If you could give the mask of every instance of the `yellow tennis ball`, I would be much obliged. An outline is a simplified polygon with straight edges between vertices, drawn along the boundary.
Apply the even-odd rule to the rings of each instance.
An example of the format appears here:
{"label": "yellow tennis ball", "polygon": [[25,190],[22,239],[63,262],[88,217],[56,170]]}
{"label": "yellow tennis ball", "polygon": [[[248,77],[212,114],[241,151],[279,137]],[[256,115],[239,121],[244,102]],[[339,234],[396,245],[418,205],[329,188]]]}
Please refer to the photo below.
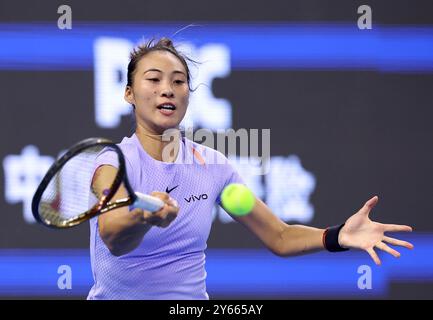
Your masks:
{"label": "yellow tennis ball", "polygon": [[224,188],[221,197],[221,202],[223,206],[230,214],[238,216],[243,216],[249,214],[253,208],[255,203],[255,198],[252,192],[245,185],[241,184],[231,184]]}

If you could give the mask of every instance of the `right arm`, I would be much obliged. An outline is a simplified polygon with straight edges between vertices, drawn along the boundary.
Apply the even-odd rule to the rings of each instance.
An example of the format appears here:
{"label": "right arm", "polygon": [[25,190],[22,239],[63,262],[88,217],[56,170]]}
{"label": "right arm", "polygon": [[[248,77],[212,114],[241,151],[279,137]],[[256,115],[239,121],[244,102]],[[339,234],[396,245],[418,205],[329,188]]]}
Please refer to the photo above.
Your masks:
{"label": "right arm", "polygon": [[[106,212],[98,217],[98,221],[99,233],[103,241],[112,254],[116,256],[120,256],[130,252],[139,246],[145,235],[153,225],[166,228],[176,217],[179,209],[173,205],[172,201],[168,194],[163,192],[152,192],[151,195],[159,198],[165,202],[164,208],[154,213],[138,209],[130,211],[128,207],[123,207]],[[108,188],[114,180],[117,173],[117,168],[109,165],[103,165],[96,170],[92,184],[92,191],[100,200],[103,190]],[[112,200],[125,198],[129,195],[122,183]]]}

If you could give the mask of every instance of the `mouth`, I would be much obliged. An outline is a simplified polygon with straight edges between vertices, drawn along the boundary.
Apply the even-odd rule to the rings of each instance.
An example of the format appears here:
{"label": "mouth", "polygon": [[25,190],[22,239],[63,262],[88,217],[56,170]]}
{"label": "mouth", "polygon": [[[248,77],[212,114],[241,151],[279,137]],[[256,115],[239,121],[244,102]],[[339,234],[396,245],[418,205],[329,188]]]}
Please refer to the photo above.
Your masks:
{"label": "mouth", "polygon": [[176,109],[176,107],[174,104],[166,102],[167,103],[163,103],[157,106],[157,108],[162,115],[166,116],[170,116],[174,114]]}
{"label": "mouth", "polygon": [[164,103],[159,105],[158,104],[157,109],[162,110],[168,110],[172,111],[176,110],[176,106],[174,104],[170,103]]}

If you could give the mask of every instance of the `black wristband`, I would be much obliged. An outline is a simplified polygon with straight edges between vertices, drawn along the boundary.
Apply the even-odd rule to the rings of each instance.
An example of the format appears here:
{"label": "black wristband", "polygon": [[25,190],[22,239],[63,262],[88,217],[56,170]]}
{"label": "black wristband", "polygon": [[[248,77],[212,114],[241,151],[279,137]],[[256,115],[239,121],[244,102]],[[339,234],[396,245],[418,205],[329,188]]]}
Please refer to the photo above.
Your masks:
{"label": "black wristband", "polygon": [[341,247],[338,241],[338,238],[340,230],[342,229],[345,224],[343,224],[338,226],[328,227],[324,233],[323,238],[324,247],[329,251],[332,252],[337,252],[346,251],[350,249]]}

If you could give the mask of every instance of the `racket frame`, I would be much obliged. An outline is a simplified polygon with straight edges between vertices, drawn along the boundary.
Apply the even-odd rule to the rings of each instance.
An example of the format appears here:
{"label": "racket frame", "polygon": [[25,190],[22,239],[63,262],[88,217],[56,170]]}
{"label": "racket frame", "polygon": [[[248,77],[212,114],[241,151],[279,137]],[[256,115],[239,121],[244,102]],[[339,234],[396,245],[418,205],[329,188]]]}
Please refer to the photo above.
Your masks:
{"label": "racket frame", "polygon": [[[115,143],[108,139],[102,138],[88,138],[77,143],[67,150],[65,154],[63,155],[53,163],[43,178],[34,195],[32,201],[32,212],[35,219],[40,223],[48,227],[59,229],[69,228],[77,225],[98,215],[117,208],[129,205],[135,202],[137,197],[131,187],[126,174],[125,158],[122,151]],[[55,176],[70,159],[76,156],[84,150],[95,146],[103,146],[111,148],[117,153],[119,161],[117,174],[109,189],[108,194],[102,196],[96,204],[88,210],[75,217],[66,220],[61,224],[54,224],[47,220],[43,219],[39,213],[39,205],[43,194],[50,182]],[[111,203],[109,202],[113,197],[122,183],[122,181],[130,197],[117,200]]]}

